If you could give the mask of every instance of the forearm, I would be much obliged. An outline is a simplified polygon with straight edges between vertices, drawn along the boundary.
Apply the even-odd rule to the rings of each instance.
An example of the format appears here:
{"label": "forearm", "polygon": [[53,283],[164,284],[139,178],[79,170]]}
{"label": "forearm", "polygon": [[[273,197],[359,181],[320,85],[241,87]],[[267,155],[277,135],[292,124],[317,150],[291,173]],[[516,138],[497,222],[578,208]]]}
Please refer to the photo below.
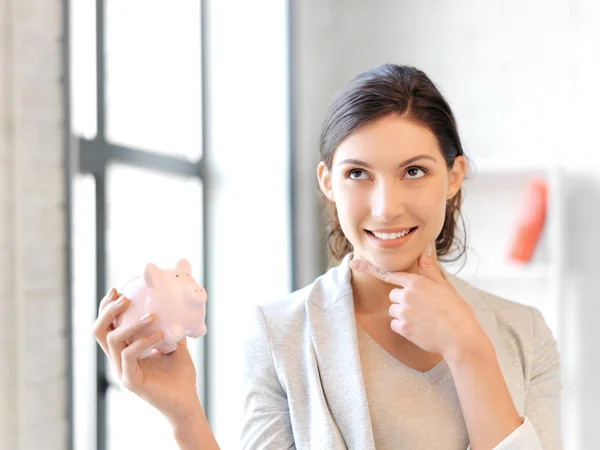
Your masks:
{"label": "forearm", "polygon": [[455,349],[447,359],[453,377],[460,402],[468,433],[472,450],[491,450],[501,442],[524,422],[515,407],[502,373],[492,344],[488,337],[482,332],[476,345],[470,344]]}
{"label": "forearm", "polygon": [[174,421],[170,421],[173,428],[173,434],[176,442],[180,450],[219,450],[219,447],[211,430],[204,412],[200,404],[199,407],[193,415]]}

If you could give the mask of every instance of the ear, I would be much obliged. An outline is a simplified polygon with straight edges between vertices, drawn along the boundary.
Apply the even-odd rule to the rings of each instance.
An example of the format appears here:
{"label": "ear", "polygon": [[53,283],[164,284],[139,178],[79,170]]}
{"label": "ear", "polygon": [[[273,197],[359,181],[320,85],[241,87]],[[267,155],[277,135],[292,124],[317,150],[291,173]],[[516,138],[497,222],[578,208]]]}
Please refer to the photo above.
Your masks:
{"label": "ear", "polygon": [[180,259],[182,260],[179,260],[176,266],[176,268],[181,270],[185,273],[189,275],[191,274],[191,266],[189,262],[185,259]]}
{"label": "ear", "polygon": [[145,285],[150,288],[156,287],[157,284],[162,271],[155,265],[151,263],[148,263],[145,268],[144,273],[144,277]]}
{"label": "ear", "polygon": [[324,162],[322,161],[318,164],[317,173],[319,184],[321,190],[324,194],[330,201],[334,201],[332,186],[331,173]]}
{"label": "ear", "polygon": [[467,164],[465,159],[463,156],[459,156],[454,159],[453,167],[449,170],[448,175],[448,179],[447,200],[448,200],[454,197],[461,187],[467,170]]}

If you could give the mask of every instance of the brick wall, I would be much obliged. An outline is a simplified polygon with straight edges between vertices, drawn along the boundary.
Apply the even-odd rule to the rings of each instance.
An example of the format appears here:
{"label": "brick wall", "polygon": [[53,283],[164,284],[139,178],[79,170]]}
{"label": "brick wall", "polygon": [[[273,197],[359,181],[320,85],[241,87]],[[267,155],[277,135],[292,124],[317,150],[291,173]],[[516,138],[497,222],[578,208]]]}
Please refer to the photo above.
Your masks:
{"label": "brick wall", "polygon": [[66,341],[64,316],[65,306],[65,204],[63,154],[63,123],[61,45],[62,21],[62,1],[2,0],[0,4],[0,346],[3,350],[0,362],[0,449],[66,449],[66,375],[65,371]]}

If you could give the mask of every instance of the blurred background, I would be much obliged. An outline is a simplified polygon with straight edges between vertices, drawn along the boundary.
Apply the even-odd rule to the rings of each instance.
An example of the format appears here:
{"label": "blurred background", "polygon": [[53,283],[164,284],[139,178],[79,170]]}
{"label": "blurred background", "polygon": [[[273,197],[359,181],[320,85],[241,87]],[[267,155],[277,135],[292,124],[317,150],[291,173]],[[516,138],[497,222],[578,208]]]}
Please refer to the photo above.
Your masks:
{"label": "blurred background", "polygon": [[[469,248],[465,265],[448,264],[448,269],[487,290],[539,308],[558,339],[563,365],[562,433],[566,450],[600,448],[595,417],[600,400],[598,352],[600,304],[596,285],[600,271],[599,227],[600,181],[597,128],[600,81],[600,3],[592,0],[449,1],[353,0],[244,1],[240,0],[0,0],[0,339],[3,349],[0,370],[0,449],[124,450],[132,448],[175,449],[168,424],[151,407],[121,388],[90,332],[99,301],[110,287],[120,287],[151,262],[167,268],[183,257],[191,261],[194,277],[208,289],[208,335],[191,346],[198,373],[198,390],[221,448],[238,449],[242,404],[237,376],[245,307],[264,298],[277,298],[312,281],[329,268],[315,174],[320,126],[328,105],[338,89],[360,71],[383,63],[410,64],[426,71],[454,109],[465,151],[475,165],[465,185],[465,216]],[[527,241],[518,240],[532,212],[545,212]],[[507,257],[508,251],[526,241],[534,252],[519,261]],[[542,205],[531,201],[531,184],[534,180],[546,187]]]}

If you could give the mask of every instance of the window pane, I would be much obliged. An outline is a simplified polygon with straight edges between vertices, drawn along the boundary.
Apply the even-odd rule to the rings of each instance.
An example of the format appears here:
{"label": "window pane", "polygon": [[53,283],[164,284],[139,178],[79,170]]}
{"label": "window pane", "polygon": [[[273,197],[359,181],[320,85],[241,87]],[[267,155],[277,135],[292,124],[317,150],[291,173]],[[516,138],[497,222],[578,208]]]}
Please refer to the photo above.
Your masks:
{"label": "window pane", "polygon": [[95,57],[96,35],[95,19],[96,21],[95,0],[70,0],[70,60],[70,71],[71,79],[70,83],[71,93],[71,128],[74,134],[90,139],[94,138],[97,132],[96,123],[96,61]]}
{"label": "window pane", "polygon": [[[161,267],[172,267],[179,259],[184,258],[190,261],[194,278],[203,285],[202,272],[202,188],[200,180],[191,178],[180,178],[122,165],[110,165],[107,172],[107,286],[119,288],[133,277],[140,273],[149,261]],[[154,408],[121,387],[111,366],[108,378],[117,384],[109,390],[107,402],[108,418],[108,446],[110,450],[138,448],[159,449],[175,448],[170,427]],[[199,389],[203,374],[202,359],[203,337],[189,341],[199,379]]]}
{"label": "window pane", "polygon": [[73,351],[72,355],[74,384],[73,388],[74,398],[73,412],[74,416],[74,450],[86,450],[94,448],[96,440],[96,357],[97,344],[91,333],[92,325],[96,318],[96,250],[95,180],[92,175],[78,175],[73,179],[72,252],[72,290],[73,304],[72,315]]}
{"label": "window pane", "polygon": [[106,0],[106,54],[107,138],[113,142],[173,155],[187,156],[194,160],[201,156],[201,87],[200,2],[196,0],[180,0],[176,2],[162,2],[142,0],[132,0],[126,1]]}

